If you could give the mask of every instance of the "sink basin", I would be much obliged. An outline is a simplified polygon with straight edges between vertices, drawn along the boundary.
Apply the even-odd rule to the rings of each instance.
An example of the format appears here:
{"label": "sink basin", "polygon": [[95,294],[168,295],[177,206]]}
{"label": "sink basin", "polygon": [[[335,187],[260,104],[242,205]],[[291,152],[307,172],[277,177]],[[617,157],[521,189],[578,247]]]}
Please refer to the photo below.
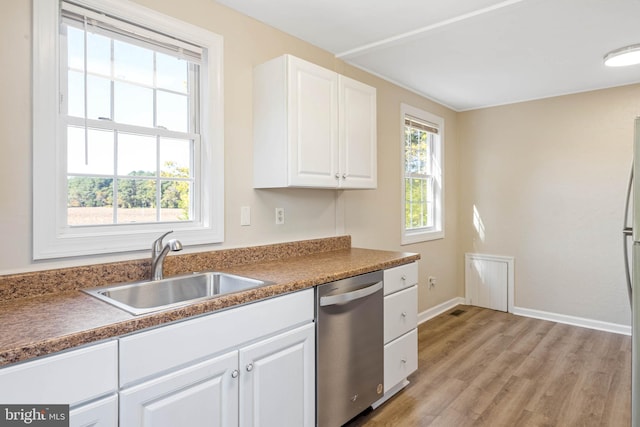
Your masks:
{"label": "sink basin", "polygon": [[114,285],[84,290],[84,292],[133,314],[137,315],[172,308],[191,303],[270,284],[271,282],[220,272],[205,272],[171,277],[154,281],[144,281]]}

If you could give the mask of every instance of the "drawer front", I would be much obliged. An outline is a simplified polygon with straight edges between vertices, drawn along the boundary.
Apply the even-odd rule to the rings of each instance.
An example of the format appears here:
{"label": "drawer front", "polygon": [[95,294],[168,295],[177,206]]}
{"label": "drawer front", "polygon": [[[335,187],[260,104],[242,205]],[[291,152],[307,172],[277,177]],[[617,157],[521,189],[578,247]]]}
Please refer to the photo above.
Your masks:
{"label": "drawer front", "polygon": [[70,427],[118,427],[118,398],[117,393],[113,395],[85,405],[80,406],[75,409],[70,411]]}
{"label": "drawer front", "polygon": [[418,294],[417,285],[388,296],[384,297],[384,342],[387,343],[395,339],[409,331],[417,327],[417,302]]}
{"label": "drawer front", "polygon": [[312,288],[302,291],[293,293],[223,311],[195,319],[189,320],[128,336],[120,339],[120,386],[125,387],[144,379],[167,372],[197,360],[205,358],[264,336],[305,323],[312,322],[314,318],[314,292]]}
{"label": "drawer front", "polygon": [[385,393],[399,383],[413,372],[417,370],[418,364],[418,352],[417,329],[413,330],[384,346],[384,354],[385,358],[384,365],[384,391]]}
{"label": "drawer front", "polygon": [[73,406],[88,400],[115,392],[117,388],[117,341],[111,341],[74,350],[9,367],[0,369],[0,401],[4,404],[69,404]]}
{"label": "drawer front", "polygon": [[384,270],[384,295],[387,295],[417,284],[418,282],[418,265],[416,261],[412,263]]}

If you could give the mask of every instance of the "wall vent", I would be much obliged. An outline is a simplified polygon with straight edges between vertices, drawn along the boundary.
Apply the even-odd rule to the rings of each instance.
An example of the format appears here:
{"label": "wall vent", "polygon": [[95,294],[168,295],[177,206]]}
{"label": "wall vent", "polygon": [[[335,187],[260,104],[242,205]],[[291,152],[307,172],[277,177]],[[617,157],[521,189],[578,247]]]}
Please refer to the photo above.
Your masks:
{"label": "wall vent", "polygon": [[465,284],[466,300],[467,304],[508,312],[513,312],[514,296],[514,257],[467,253],[465,256]]}

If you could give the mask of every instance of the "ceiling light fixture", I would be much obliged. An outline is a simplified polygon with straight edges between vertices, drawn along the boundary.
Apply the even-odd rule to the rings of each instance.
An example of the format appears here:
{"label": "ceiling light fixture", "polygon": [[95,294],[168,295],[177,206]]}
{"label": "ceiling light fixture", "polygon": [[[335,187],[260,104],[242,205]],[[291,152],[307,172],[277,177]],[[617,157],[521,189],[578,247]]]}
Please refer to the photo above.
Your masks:
{"label": "ceiling light fixture", "polygon": [[614,67],[623,66],[634,65],[640,63],[640,44],[635,44],[614,50],[608,53],[604,57],[604,65]]}

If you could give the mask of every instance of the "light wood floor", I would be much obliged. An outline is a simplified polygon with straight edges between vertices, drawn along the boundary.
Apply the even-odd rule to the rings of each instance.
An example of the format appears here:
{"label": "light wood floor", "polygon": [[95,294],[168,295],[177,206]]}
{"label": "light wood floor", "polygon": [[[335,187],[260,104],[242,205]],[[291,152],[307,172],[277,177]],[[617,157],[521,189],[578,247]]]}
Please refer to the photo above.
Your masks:
{"label": "light wood floor", "polygon": [[409,377],[410,385],[380,408],[352,420],[347,426],[433,426],[456,427],[472,426],[509,427],[542,426],[591,426],[630,427],[631,337],[518,316],[471,306],[457,306],[465,312],[457,316],[451,314],[455,308],[419,326],[419,370]]}

